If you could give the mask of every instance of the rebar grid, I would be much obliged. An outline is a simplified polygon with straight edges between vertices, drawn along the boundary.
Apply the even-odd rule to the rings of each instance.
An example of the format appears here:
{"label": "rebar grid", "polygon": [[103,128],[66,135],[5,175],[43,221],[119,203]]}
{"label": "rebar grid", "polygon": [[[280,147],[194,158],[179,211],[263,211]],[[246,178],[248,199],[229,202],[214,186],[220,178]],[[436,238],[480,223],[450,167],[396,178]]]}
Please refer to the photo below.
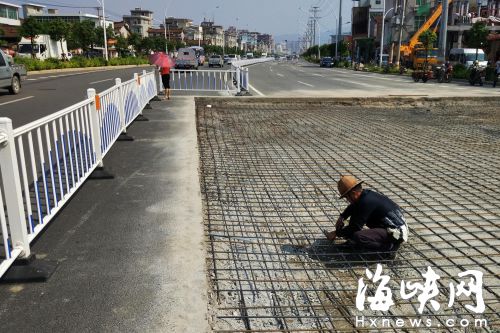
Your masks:
{"label": "rebar grid", "polygon": [[[356,316],[394,318],[432,318],[432,328],[403,327],[409,331],[452,331],[457,328],[445,326],[447,318],[462,319],[486,318],[490,328],[499,328],[500,192],[499,188],[500,142],[500,115],[498,105],[452,106],[441,105],[404,107],[395,102],[384,106],[312,105],[305,103],[233,103],[229,106],[215,101],[197,105],[198,134],[201,163],[201,183],[205,212],[205,224],[209,253],[207,260],[213,289],[211,300],[214,332],[296,331],[345,332],[370,330],[369,326],[361,327],[355,325]],[[341,249],[324,238],[322,230],[332,230],[338,215],[347,204],[337,198],[336,182],[341,174],[353,174],[364,180],[367,186],[388,195],[404,209],[410,229],[410,240],[400,249],[397,260],[388,260],[384,253],[371,253]],[[355,301],[360,277],[370,286],[365,270],[368,266],[373,272],[377,263],[383,264],[383,273],[389,276],[395,304],[386,312],[356,309]],[[438,300],[442,307],[436,312],[428,302],[422,315],[418,314],[419,301],[416,296],[406,301],[399,297],[400,280],[424,283],[423,275],[429,266],[440,276]],[[474,297],[459,297],[449,309],[449,282],[457,284],[461,281],[457,274],[467,270],[483,271],[483,295],[486,309],[481,316],[468,311],[464,305],[476,303]],[[377,330],[401,332],[393,323],[390,327],[378,327]],[[373,295],[375,284],[367,291],[367,296]]]}

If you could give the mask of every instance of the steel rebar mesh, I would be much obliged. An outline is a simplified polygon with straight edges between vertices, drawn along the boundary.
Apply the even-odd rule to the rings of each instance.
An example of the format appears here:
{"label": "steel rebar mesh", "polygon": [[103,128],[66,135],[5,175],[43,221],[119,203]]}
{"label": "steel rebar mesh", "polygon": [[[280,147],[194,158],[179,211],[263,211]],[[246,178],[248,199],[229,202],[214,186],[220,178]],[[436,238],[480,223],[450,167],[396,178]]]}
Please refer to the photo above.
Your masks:
{"label": "steel rebar mesh", "polygon": [[[356,316],[411,319],[428,318],[432,320],[432,331],[454,331],[444,321],[451,317],[458,323],[461,319],[487,318],[490,329],[499,327],[500,188],[500,116],[498,105],[471,108],[442,105],[403,107],[396,102],[373,106],[292,102],[224,102],[200,100],[197,105],[197,116],[201,171],[201,186],[204,203],[209,275],[213,289],[210,299],[214,331],[225,332],[252,331],[370,331],[369,323],[363,327],[355,324]],[[410,229],[410,240],[400,248],[396,261],[385,259],[385,254],[341,249],[324,238],[322,230],[332,230],[339,213],[345,208],[346,203],[337,199],[336,180],[347,172],[364,180],[367,186],[388,195],[404,209]],[[369,285],[367,296],[373,295],[377,284],[371,285],[365,271],[368,266],[374,273],[377,262],[383,264],[383,274],[388,274],[395,304],[386,312],[356,309],[355,302],[360,277]],[[423,275],[429,266],[440,276],[438,301],[442,307],[436,312],[428,301],[422,316],[417,311],[420,303],[416,296],[404,301],[399,294],[401,280],[424,283]],[[450,281],[457,285],[461,280],[457,274],[467,270],[483,271],[483,292],[486,308],[482,316],[466,310],[465,305],[475,303],[474,295],[457,297],[453,306],[448,308]],[[389,328],[378,326],[378,330],[401,331],[392,324]],[[423,330],[408,326],[406,330]]]}

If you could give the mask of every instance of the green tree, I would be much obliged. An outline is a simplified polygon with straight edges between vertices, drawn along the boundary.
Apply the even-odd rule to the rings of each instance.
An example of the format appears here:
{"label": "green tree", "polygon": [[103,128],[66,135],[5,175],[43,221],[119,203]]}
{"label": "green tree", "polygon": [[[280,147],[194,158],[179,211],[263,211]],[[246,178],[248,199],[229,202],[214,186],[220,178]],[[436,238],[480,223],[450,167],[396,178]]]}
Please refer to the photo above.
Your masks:
{"label": "green tree", "polygon": [[476,49],[476,61],[478,57],[478,49],[483,48],[487,46],[487,37],[489,32],[485,23],[483,22],[477,22],[472,25],[470,30],[466,34],[466,41],[468,46]]}
{"label": "green tree", "polygon": [[146,37],[141,40],[140,47],[141,53],[146,54],[150,51],[155,49],[155,42],[154,38],[150,37]]}
{"label": "green tree", "polygon": [[29,38],[31,42],[31,50],[32,58],[35,58],[35,52],[34,47],[35,41],[34,41],[38,36],[44,32],[44,29],[41,23],[33,17],[28,17],[27,20],[26,18],[20,28],[19,32],[22,37]]}
{"label": "green tree", "polygon": [[64,51],[63,44],[63,40],[67,39],[68,34],[69,35],[70,31],[70,27],[69,23],[66,22],[58,18],[58,19],[50,21],[47,26],[47,31],[50,36],[51,39],[55,40],[60,42],[61,50]]}
{"label": "green tree", "polygon": [[124,52],[128,50],[128,45],[129,47],[128,40],[120,35],[119,34],[116,38],[117,42],[116,43],[116,48],[119,54],[122,55],[123,55]]}
{"label": "green tree", "polygon": [[132,46],[137,53],[141,53],[142,49],[142,36],[136,33],[131,33],[128,38],[128,44]]}
{"label": "green tree", "polygon": [[436,33],[431,30],[426,30],[420,35],[418,39],[420,43],[422,43],[423,47],[425,50],[425,63],[428,63],[427,62],[429,51],[434,45],[437,40],[437,36]]}
{"label": "green tree", "polygon": [[85,20],[83,21],[74,23],[72,31],[72,38],[77,46],[86,52],[89,48],[93,50],[97,40],[96,32],[95,23],[89,20]]}
{"label": "green tree", "polygon": [[[104,28],[102,27],[97,27],[95,28],[96,40],[96,46],[103,47],[104,47]],[[106,37],[108,40],[111,39],[115,38],[115,34],[113,28],[110,26],[109,25],[106,29]]]}

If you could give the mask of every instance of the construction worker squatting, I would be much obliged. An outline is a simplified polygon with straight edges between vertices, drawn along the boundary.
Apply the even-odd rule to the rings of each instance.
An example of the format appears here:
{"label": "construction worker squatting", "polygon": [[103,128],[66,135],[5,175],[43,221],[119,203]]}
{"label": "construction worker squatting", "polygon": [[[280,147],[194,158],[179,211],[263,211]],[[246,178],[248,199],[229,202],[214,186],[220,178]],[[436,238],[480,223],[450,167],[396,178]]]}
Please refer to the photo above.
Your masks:
{"label": "construction worker squatting", "polygon": [[[384,195],[372,190],[362,188],[363,181],[358,180],[352,176],[342,176],[338,183],[338,189],[340,194],[340,198],[346,198],[350,205],[340,215],[336,223],[336,227],[335,231],[325,233],[328,239],[334,241],[338,236],[348,240],[348,244],[354,247],[372,251],[389,252],[395,252],[403,242],[408,241],[408,227],[403,215],[402,209],[394,202]],[[344,222],[349,218],[349,224],[346,226]]]}

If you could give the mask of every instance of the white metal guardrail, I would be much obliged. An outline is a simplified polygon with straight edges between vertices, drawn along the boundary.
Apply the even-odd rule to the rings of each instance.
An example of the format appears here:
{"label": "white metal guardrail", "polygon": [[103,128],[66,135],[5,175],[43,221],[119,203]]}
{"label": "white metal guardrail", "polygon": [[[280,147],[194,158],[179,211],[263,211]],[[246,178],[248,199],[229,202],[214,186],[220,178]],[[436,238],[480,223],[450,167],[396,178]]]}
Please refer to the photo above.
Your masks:
{"label": "white metal guardrail", "polygon": [[215,91],[238,92],[238,87],[237,83],[234,79],[237,75],[238,69],[222,70],[185,70],[171,69],[171,82],[170,86],[172,90],[178,90]]}
{"label": "white metal guardrail", "polygon": [[239,91],[243,90],[244,91],[249,91],[249,85],[250,87],[249,78],[249,68],[245,66],[247,66],[255,64],[267,62],[272,61],[275,59],[271,57],[268,57],[264,58],[258,58],[248,59],[233,61],[231,65],[235,68],[239,68],[240,70],[239,80],[240,84],[240,89]]}
{"label": "white metal guardrail", "polygon": [[[252,59],[234,61],[231,65],[231,69],[225,70],[188,70],[172,69],[170,76],[170,86],[171,90],[182,91],[222,91],[230,93],[238,93],[249,90],[249,69],[244,66],[275,60],[273,58],[256,58]],[[159,89],[163,88],[161,81],[161,75],[158,73],[159,80],[160,84]]]}
{"label": "white metal guardrail", "polygon": [[121,133],[125,132],[128,125],[138,116],[149,101],[158,94],[154,71],[147,74],[144,70],[141,75],[135,74],[133,79],[123,83],[118,78],[113,87],[97,95],[94,89],[88,89],[88,99],[14,130],[10,119],[0,117],[0,227],[2,247],[0,251],[0,275],[1,277],[18,256],[27,257],[30,253],[30,244],[66,203],[96,168],[103,165],[103,158]]}

